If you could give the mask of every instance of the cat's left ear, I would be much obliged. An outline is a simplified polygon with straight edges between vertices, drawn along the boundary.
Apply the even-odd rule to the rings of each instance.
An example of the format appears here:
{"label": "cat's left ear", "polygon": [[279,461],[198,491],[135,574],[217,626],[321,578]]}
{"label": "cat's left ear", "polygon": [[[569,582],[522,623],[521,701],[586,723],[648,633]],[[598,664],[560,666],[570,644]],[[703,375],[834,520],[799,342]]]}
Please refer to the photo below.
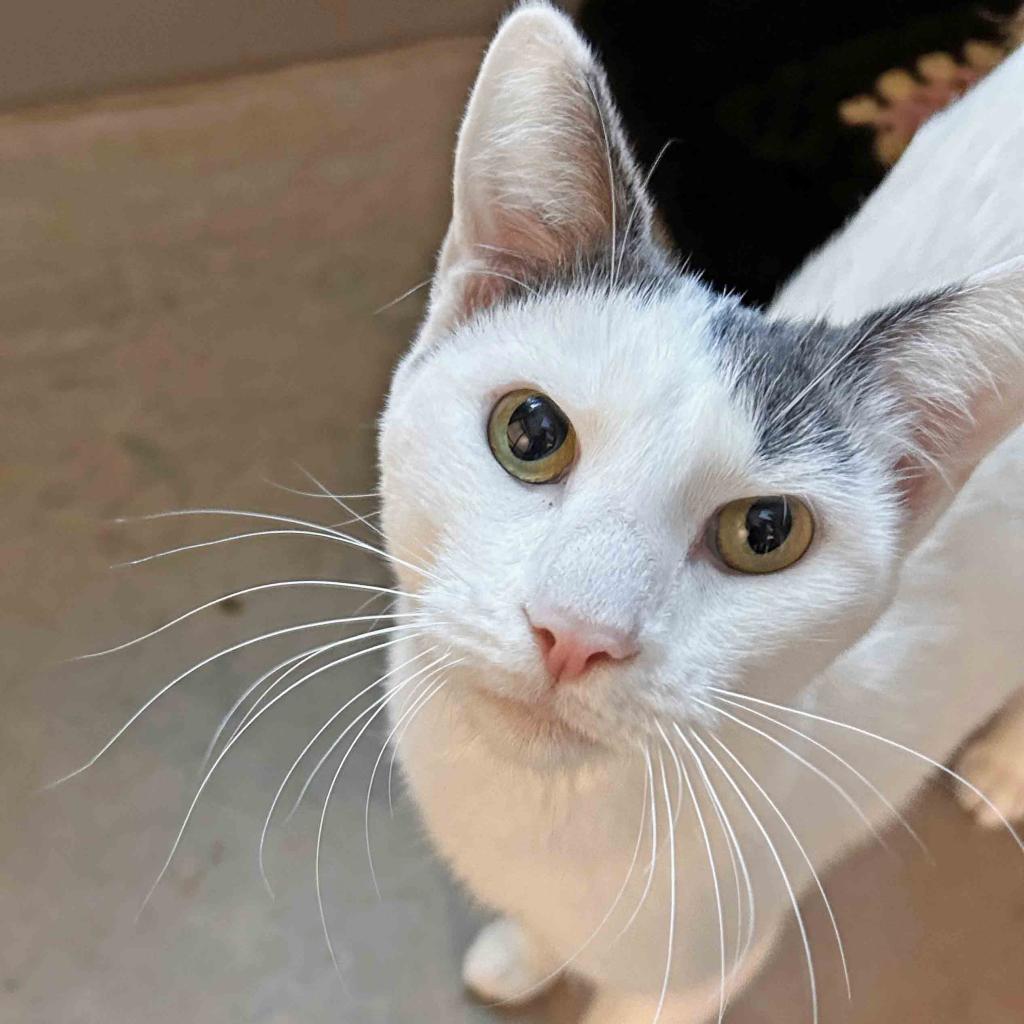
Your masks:
{"label": "cat's left ear", "polygon": [[897,443],[889,452],[899,479],[907,514],[904,543],[908,550],[926,535],[980,463],[1006,436],[1024,423],[1024,260],[1014,260],[970,279],[966,283],[870,319],[858,329],[862,356],[873,370],[870,402],[881,401],[889,423],[876,434]]}
{"label": "cat's left ear", "polygon": [[448,328],[495,301],[518,281],[537,278],[596,253],[607,254],[610,269],[632,247],[651,239],[651,209],[621,130],[600,66],[567,17],[543,3],[519,7],[503,24],[485,56],[462,123],[455,158],[452,219],[438,263],[431,296],[431,318]]}

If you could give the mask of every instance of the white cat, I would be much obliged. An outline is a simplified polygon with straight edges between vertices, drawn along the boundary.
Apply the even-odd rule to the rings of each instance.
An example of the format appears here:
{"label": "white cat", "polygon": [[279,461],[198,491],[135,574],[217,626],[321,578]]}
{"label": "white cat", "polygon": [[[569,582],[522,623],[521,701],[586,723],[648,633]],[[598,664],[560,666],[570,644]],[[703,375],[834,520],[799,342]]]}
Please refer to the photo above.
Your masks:
{"label": "white cat", "polygon": [[[435,625],[392,648],[391,708],[404,770],[436,846],[473,893],[500,914],[466,955],[465,981],[487,1000],[523,1000],[570,968],[596,983],[589,1021],[696,1024],[714,1016],[757,970],[817,872],[865,838],[1016,689],[1024,662],[1021,438],[1010,440],[972,477],[973,469],[1024,417],[1024,271],[1011,267],[959,282],[1024,250],[1024,55],[1011,59],[953,110],[932,121],[852,224],[801,272],[766,316],[712,291],[678,269],[657,240],[652,211],[594,58],[562,14],[530,4],[507,19],[485,59],[461,129],[455,163],[454,208],[421,334],[397,371],[380,432],[385,531],[403,592],[400,612],[424,612]],[[816,960],[836,968],[831,954],[804,939],[812,1001]],[[967,788],[989,816],[998,809]]]}

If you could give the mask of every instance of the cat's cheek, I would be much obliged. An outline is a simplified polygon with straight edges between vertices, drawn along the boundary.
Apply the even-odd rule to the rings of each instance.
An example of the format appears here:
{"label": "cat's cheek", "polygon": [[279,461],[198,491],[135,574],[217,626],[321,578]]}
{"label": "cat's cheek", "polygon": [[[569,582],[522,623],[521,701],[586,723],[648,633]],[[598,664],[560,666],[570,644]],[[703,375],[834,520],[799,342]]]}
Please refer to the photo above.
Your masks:
{"label": "cat's cheek", "polygon": [[383,488],[384,493],[382,517],[381,521],[387,549],[392,557],[390,568],[402,589],[412,593],[419,593],[428,581],[427,573],[433,573],[435,569],[440,531],[438,525],[429,517],[417,512],[415,507],[391,495],[386,473]]}

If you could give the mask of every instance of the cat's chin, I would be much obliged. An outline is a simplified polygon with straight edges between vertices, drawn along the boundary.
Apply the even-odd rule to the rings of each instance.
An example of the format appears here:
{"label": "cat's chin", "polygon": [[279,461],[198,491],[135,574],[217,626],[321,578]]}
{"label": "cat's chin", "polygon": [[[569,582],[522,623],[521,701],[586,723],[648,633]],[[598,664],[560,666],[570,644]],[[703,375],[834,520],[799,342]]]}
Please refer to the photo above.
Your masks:
{"label": "cat's chin", "polygon": [[473,687],[469,699],[464,702],[463,708],[475,733],[499,756],[507,760],[545,770],[575,766],[606,756],[609,748],[599,740],[577,728],[548,706],[509,698],[478,687]]}

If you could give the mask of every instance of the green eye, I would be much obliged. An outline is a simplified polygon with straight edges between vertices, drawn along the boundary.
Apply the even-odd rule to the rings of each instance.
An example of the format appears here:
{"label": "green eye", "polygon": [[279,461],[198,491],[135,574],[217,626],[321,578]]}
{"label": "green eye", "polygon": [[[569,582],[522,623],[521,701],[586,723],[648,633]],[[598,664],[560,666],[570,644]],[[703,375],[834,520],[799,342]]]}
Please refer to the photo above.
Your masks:
{"label": "green eye", "polygon": [[517,390],[506,395],[498,401],[491,413],[488,428],[489,445],[495,458],[508,473],[524,482],[539,484],[552,482],[562,476],[573,463],[576,452],[576,434],[569,420],[552,400],[543,394],[528,390]]}
{"label": "green eye", "polygon": [[805,504],[793,496],[763,496],[736,500],[722,507],[713,521],[713,546],[723,562],[736,571],[748,574],[772,573],[789,567],[803,557],[810,545],[814,532],[813,516]]}

